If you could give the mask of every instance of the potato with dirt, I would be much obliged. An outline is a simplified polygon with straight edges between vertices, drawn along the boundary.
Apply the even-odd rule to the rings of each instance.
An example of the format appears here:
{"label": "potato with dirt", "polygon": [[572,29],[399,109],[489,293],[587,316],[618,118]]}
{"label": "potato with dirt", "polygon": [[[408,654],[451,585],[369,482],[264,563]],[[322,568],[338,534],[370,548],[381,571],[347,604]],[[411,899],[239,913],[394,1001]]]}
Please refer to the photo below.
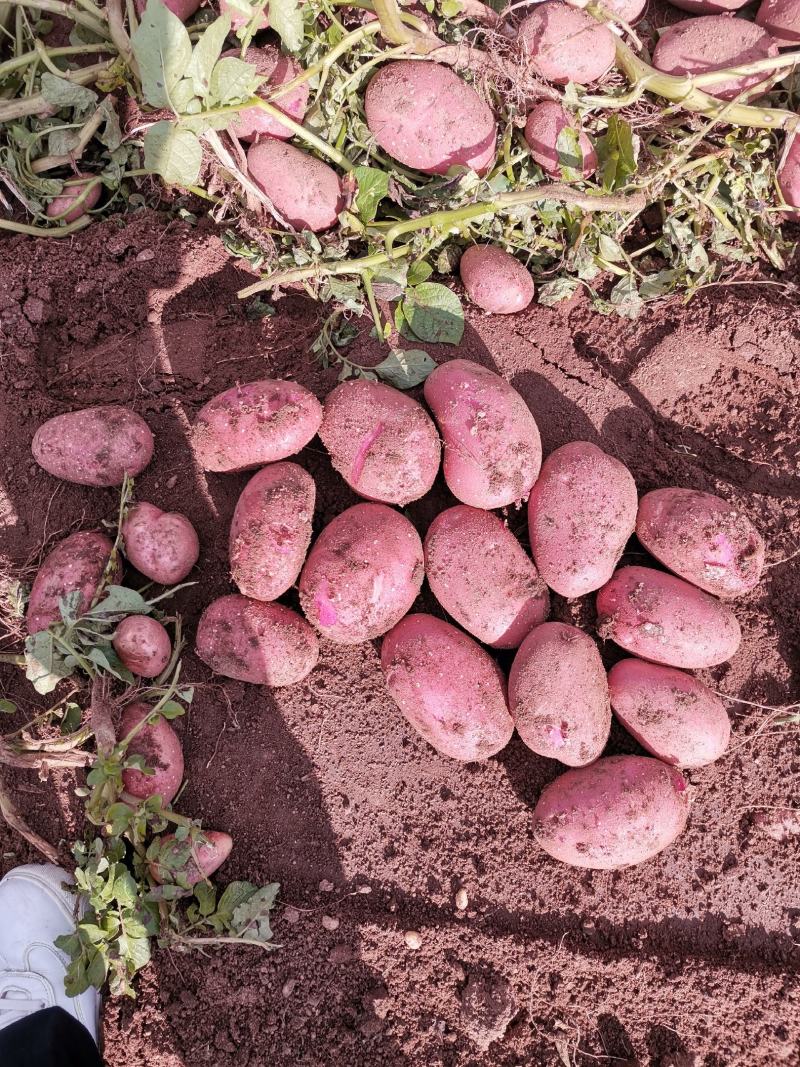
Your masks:
{"label": "potato with dirt", "polygon": [[34,459],[49,474],[71,483],[95,487],[113,487],[122,485],[125,475],[136,477],[146,468],[153,456],[154,446],[153,436],[146,422],[136,412],[118,405],[103,405],[70,412],[49,419],[36,430],[31,447]]}
{"label": "potato with dirt", "polygon": [[785,217],[795,222],[800,219],[800,136],[795,136],[779,165],[777,171],[777,182],[783,201],[790,207],[798,210],[789,210],[785,212]]}
{"label": "potato with dirt", "polygon": [[160,584],[168,586],[178,584],[186,578],[198,560],[200,549],[198,536],[191,522],[183,514],[175,512],[165,512],[152,503],[142,502],[130,506],[121,526],[122,549],[129,562],[144,576]]}
{"label": "potato with dirt", "polygon": [[172,645],[166,629],[158,620],[146,615],[132,615],[126,617],[117,625],[112,640],[113,647],[122,664],[135,675],[146,678],[154,678],[161,674],[169,663],[172,652]]}
{"label": "potato with dirt", "polygon": [[496,245],[473,245],[464,252],[459,263],[460,276],[469,299],[484,311],[495,314],[514,314],[527,308],[534,296],[535,288],[530,272],[515,257]]}
{"label": "potato with dirt", "polygon": [[504,677],[494,661],[478,644],[451,624],[427,614],[412,614],[404,618],[384,638],[381,649],[381,664],[389,693],[405,717],[418,733],[441,754],[463,761],[484,760],[503,749],[513,734],[513,725],[506,702]]}
{"label": "potato with dirt", "polygon": [[[549,176],[561,179],[566,168],[588,178],[596,171],[598,163],[596,152],[587,134],[581,129],[580,120],[556,101],[542,101],[534,106],[527,118],[524,135],[533,159]],[[564,131],[571,133],[573,140],[577,140],[578,154],[572,155],[572,149],[562,149]]]}
{"label": "potato with dirt", "polygon": [[233,847],[233,840],[226,832],[202,830],[202,841],[190,849],[189,842],[177,840],[174,835],[166,835],[161,839],[162,845],[158,858],[149,863],[149,872],[154,881],[159,884],[179,884],[184,879],[191,887],[207,879],[226,861]]}
{"label": "potato with dirt", "polygon": [[287,224],[297,231],[308,230],[315,233],[326,231],[336,225],[340,214],[345,208],[346,200],[340,179],[335,170],[323,161],[292,145],[267,136],[250,147],[247,153],[247,166],[251,177],[267,197],[277,213],[277,221]]}
{"label": "potato with dirt", "polygon": [[[255,66],[258,75],[265,79],[257,91],[257,95],[266,97],[277,88],[291,82],[302,73],[302,68],[290,57],[283,54],[276,46],[269,44],[261,47],[250,46],[245,53],[244,61]],[[243,109],[229,125],[229,132],[241,140],[251,142],[266,136],[288,141],[293,135],[292,131],[277,118],[258,107]],[[310,82],[306,81],[271,101],[271,105],[298,123],[302,123],[308,102]],[[240,49],[233,49],[223,53],[223,57],[240,57]]]}
{"label": "potato with dirt", "polygon": [[523,54],[528,57],[534,73],[543,80],[562,85],[569,83],[588,85],[599,80],[613,66],[615,55],[615,37],[608,27],[600,23],[585,12],[556,0],[549,0],[537,5],[520,23],[518,37]]}
{"label": "potato with dirt", "polygon": [[[95,175],[78,172],[75,176],[64,182],[62,191],[53,198],[47,205],[45,213],[47,217],[68,224],[78,221],[96,206],[100,199],[102,188],[102,184]],[[88,191],[80,203],[76,203],[88,187]]]}
{"label": "potato with dirt", "polygon": [[119,737],[122,742],[135,730],[126,750],[128,756],[138,755],[144,759],[146,768],[155,773],[147,774],[135,768],[129,768],[123,771],[122,779],[125,792],[139,801],[159,794],[165,805],[170,804],[179,791],[184,776],[184,760],[181,743],[176,732],[164,718],[159,716],[154,723],[141,725],[154,711],[153,706],[136,701],[125,708],[120,724]]}
{"label": "potato with dirt", "polygon": [[800,0],[762,0],[755,17],[755,22],[767,31],[780,48],[800,48]]}
{"label": "potato with dirt", "polygon": [[27,607],[27,627],[30,634],[45,630],[52,624],[62,621],[58,601],[76,591],[80,593],[76,614],[81,616],[89,609],[97,593],[113,550],[113,544],[107,536],[99,531],[79,531],[68,536],[57,544],[40,565],[32,586]]}

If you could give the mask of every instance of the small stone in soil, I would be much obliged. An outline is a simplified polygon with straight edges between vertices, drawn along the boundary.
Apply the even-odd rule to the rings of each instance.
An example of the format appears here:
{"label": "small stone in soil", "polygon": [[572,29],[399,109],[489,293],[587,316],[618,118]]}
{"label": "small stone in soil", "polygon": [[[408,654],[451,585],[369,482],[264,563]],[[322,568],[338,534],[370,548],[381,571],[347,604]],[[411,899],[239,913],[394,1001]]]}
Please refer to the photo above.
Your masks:
{"label": "small stone in soil", "polygon": [[413,930],[409,930],[405,932],[404,938],[406,946],[410,949],[417,950],[422,946],[422,938],[419,932]]}
{"label": "small stone in soil", "polygon": [[468,895],[465,889],[461,888],[456,894],[455,901],[456,908],[461,911],[465,911],[468,905]]}
{"label": "small stone in soil", "polygon": [[293,907],[288,906],[284,908],[283,915],[284,920],[290,924],[295,924],[299,921],[300,915],[299,911]]}
{"label": "small stone in soil", "polygon": [[326,879],[323,879],[319,884],[319,891],[324,893],[328,893],[334,891],[334,887],[333,883]]}
{"label": "small stone in soil", "polygon": [[297,980],[293,978],[289,978],[284,984],[281,991],[283,997],[288,998],[291,996],[297,984]]}
{"label": "small stone in soil", "polygon": [[326,915],[323,915],[321,921],[323,928],[332,932],[338,929],[340,924],[338,919],[334,917]]}

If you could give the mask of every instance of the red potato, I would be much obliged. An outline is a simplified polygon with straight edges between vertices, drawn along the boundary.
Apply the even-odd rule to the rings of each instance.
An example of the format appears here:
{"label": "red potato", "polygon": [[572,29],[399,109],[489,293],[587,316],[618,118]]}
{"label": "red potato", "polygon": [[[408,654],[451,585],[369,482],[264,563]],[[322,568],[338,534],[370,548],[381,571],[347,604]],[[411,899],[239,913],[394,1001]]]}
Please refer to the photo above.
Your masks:
{"label": "red potato", "polygon": [[582,159],[567,160],[571,169],[582,173],[583,177],[589,177],[596,171],[598,162],[595,150],[589,138],[580,128],[580,121],[557,102],[553,101],[543,101],[535,106],[528,115],[525,130],[525,139],[530,149],[532,158],[547,174],[557,178],[562,177],[562,162],[559,158],[558,145],[559,137],[565,129],[573,129],[577,135]]}
{"label": "red potato", "polygon": [[259,601],[237,594],[221,596],[207,606],[198,622],[195,651],[197,655],[215,673],[244,682],[277,687],[291,685],[304,679],[315,667],[319,656],[319,645],[316,635],[308,623],[295,612],[279,604]]}
{"label": "red potato", "polygon": [[46,208],[46,215],[50,218],[64,216],[58,220],[68,224],[76,221],[88,213],[99,201],[102,189],[102,185],[99,181],[90,189],[83,201],[72,209],[68,210],[73,202],[81,195],[86,187],[97,176],[84,174],[79,172],[76,178],[71,178],[65,182],[62,192],[49,202]]}
{"label": "red potato", "polygon": [[751,521],[741,510],[715,495],[682,488],[666,488],[653,491],[644,496],[639,504],[636,533],[643,546],[667,568],[698,587],[724,599],[735,597],[752,590],[759,582],[764,562],[765,548],[763,540]]}
{"label": "red potato", "polygon": [[655,759],[630,755],[618,755],[601,759],[588,766],[570,770],[554,780],[543,791],[534,811],[534,834],[539,845],[553,858],[576,867],[594,869],[614,869],[644,862],[668,847],[684,829],[689,814],[690,796],[687,782],[677,770]]}
{"label": "red potato", "polygon": [[[302,73],[302,68],[290,57],[284,55],[273,44],[262,47],[251,46],[245,53],[245,62],[256,65],[257,73],[266,79],[258,89],[258,95],[265,97],[277,87],[289,83]],[[230,132],[242,140],[250,142],[264,136],[287,140],[293,136],[292,131],[277,119],[256,106],[242,111],[232,122],[229,128]],[[306,110],[309,94],[309,83],[305,82],[272,101],[272,105],[297,122],[302,123]],[[223,56],[241,56],[238,48],[223,53]]]}
{"label": "red potato", "polygon": [[745,6],[751,0],[670,0],[672,6],[696,15],[719,14],[736,11]]}
{"label": "red potato", "polygon": [[513,734],[513,724],[507,708],[504,678],[492,659],[477,643],[450,624],[427,614],[412,614],[403,619],[384,638],[381,650],[381,664],[389,693],[405,717],[418,733],[441,754],[464,761],[486,760],[505,747]]}
{"label": "red potato", "polygon": [[497,314],[511,314],[524,310],[531,302],[534,296],[534,283],[530,273],[514,256],[497,246],[487,245],[473,245],[462,254],[459,266],[460,276],[470,300],[485,311]]}
{"label": "red potato", "polygon": [[[228,14],[231,19],[231,29],[234,31],[247,24],[249,18],[238,9],[243,5],[234,6],[228,3],[227,0],[219,0],[220,15]],[[261,12],[256,23],[256,31],[267,29],[270,25],[268,16],[269,10],[267,5]]]}
{"label": "red potato", "polygon": [[[184,776],[184,759],[181,744],[177,734],[166,720],[159,718],[155,724],[143,726],[128,744],[127,751],[129,755],[139,755],[144,758],[146,767],[154,772],[151,776],[132,768],[123,771],[122,779],[125,792],[138,799],[146,799],[160,794],[165,805],[170,804],[179,791]],[[152,706],[139,702],[128,705],[123,714],[120,727],[120,739],[126,738],[153,710]]]}
{"label": "red potato", "polygon": [[295,382],[267,379],[233,387],[214,397],[201,408],[192,427],[192,444],[198,462],[205,471],[228,472],[245,470],[284,459],[300,451],[316,435],[322,420],[322,406],[310,392]]}
{"label": "red potato", "polygon": [[[162,858],[160,863],[154,861],[149,864],[149,871],[154,881],[159,884],[173,884],[180,875],[192,886],[210,877],[227,859],[233,847],[233,840],[226,832],[202,830],[204,842],[196,846],[193,854],[182,867],[176,870]],[[166,835],[163,839],[163,845],[167,850],[167,857],[171,853],[174,861],[182,855],[187,846],[185,842],[176,841],[173,835]]]}
{"label": "red potato", "polygon": [[458,165],[470,168],[480,174],[486,173],[494,162],[496,143],[496,124],[490,109],[473,88],[448,67],[421,60],[403,60],[385,64],[367,85],[364,104],[368,127],[381,148],[402,164],[428,174],[446,174],[450,167]]}
{"label": "red potato", "polygon": [[800,0],[762,0],[754,20],[768,32],[780,48],[797,48],[800,43]]}
{"label": "red potato", "polygon": [[589,442],[571,442],[554,451],[544,462],[541,473],[530,495],[528,507],[529,534],[533,557],[543,579],[549,587],[565,597],[574,598],[596,590],[609,580],[635,527],[637,508],[637,490],[632,476],[624,465]]}
{"label": "red potato", "polygon": [[615,58],[615,37],[609,29],[584,12],[557,0],[549,0],[540,4],[524,18],[519,27],[519,39],[523,52],[528,55],[534,72],[544,80],[560,84],[571,82],[588,85],[600,79],[612,66]]}
{"label": "red potato", "polygon": [[[653,52],[652,63],[656,69],[672,75],[697,74],[739,66],[779,54],[777,45],[763,29],[746,20],[722,15],[707,15],[678,22],[669,27],[661,36]],[[762,82],[768,76],[762,73],[732,77],[707,89],[717,98],[729,100]]]}
{"label": "red potato", "polygon": [[229,548],[232,577],[240,592],[257,600],[270,601],[277,599],[296,582],[306,556],[311,539],[316,490],[313,478],[302,468],[292,462],[280,462],[266,467],[252,477],[239,497],[231,524]]}
{"label": "red potato", "polygon": [[151,503],[142,502],[134,505],[129,509],[121,527],[123,552],[132,565],[142,574],[153,581],[169,586],[183,581],[197,562],[200,550],[198,536],[190,521],[182,514],[173,512],[167,513]]}
{"label": "red potato", "polygon": [[779,166],[777,175],[778,185],[784,200],[789,205],[799,210],[786,212],[786,217],[796,221],[800,218],[800,136],[795,136],[784,159]]}
{"label": "red potato", "polygon": [[604,6],[608,12],[622,20],[629,25],[635,24],[641,17],[647,7],[648,0],[606,0]]}
{"label": "red potato", "polygon": [[113,549],[111,540],[99,531],[75,532],[60,542],[46,557],[40,566],[32,586],[27,608],[27,626],[30,635],[46,629],[52,624],[60,620],[59,601],[73,591],[80,590],[79,615],[88,610],[96,594]]}
{"label": "red potato", "polygon": [[679,670],[631,658],[618,662],[609,672],[608,683],[612,707],[619,721],[646,750],[665,762],[676,766],[695,767],[712,763],[722,755],[728,747],[731,731],[729,717],[721,699],[691,675]]}
{"label": "red potato", "polygon": [[331,457],[332,464],[354,491],[370,500],[402,506],[425,495],[432,486],[439,469],[441,450],[437,431],[430,417],[420,404],[404,393],[385,384],[366,380],[350,380],[340,384],[326,397],[319,435]]}
{"label": "red potato", "polygon": [[611,722],[611,712],[606,674],[596,645],[593,640],[576,627],[557,622],[549,622],[537,627],[524,640],[514,660],[509,679],[509,707],[517,730],[524,743],[537,754],[557,760],[569,766],[585,766],[600,757],[608,739]]}
{"label": "red potato", "polygon": [[153,436],[147,424],[137,413],[118,405],[105,405],[71,412],[51,418],[37,429],[32,442],[33,457],[42,468],[52,475],[69,482],[96,487],[121,486],[126,474],[135,477],[143,471],[152,458],[154,447]]}
{"label": "red potato", "polygon": [[446,612],[478,640],[495,648],[516,648],[533,628],[544,622],[549,612],[549,594],[534,565],[514,536],[497,516],[481,509],[460,505],[441,512],[429,527],[424,544],[426,576],[433,593]]}
{"label": "red potato", "polygon": [[741,641],[741,632],[738,621],[727,606],[681,579],[650,568],[630,566],[621,568],[597,594],[598,632],[604,640],[610,639],[636,656],[674,667],[696,669],[713,666],[730,659],[735,653]]}
{"label": "red potato", "polygon": [[425,381],[424,395],[439,427],[445,446],[443,468],[446,482],[452,493],[463,503],[488,510],[507,506],[526,499],[535,481],[541,467],[541,440],[535,420],[520,394],[500,376],[480,365],[464,359],[455,359],[439,366]]}
{"label": "red potato", "polygon": [[339,644],[356,644],[379,637],[397,623],[410,609],[420,590],[424,575],[423,547],[418,534],[407,518],[383,504],[363,503],[349,508],[335,518],[323,529],[312,548],[301,574],[299,585],[301,607],[309,620],[323,636]]}
{"label": "red potato", "polygon": [[292,145],[268,137],[249,147],[247,154],[247,164],[251,177],[267,196],[280,217],[294,229],[321,232],[334,226],[345,207],[346,200],[338,174],[327,164]]}
{"label": "red potato", "polygon": [[118,625],[112,639],[113,646],[120,660],[133,674],[147,678],[155,678],[166,668],[171,658],[172,648],[169,636],[164,626],[153,618],[143,615],[131,615],[122,620]]}
{"label": "red potato", "polygon": [[[162,0],[164,6],[184,22],[198,10],[200,6],[201,0]],[[136,13],[141,17],[147,6],[147,0],[135,0]]]}

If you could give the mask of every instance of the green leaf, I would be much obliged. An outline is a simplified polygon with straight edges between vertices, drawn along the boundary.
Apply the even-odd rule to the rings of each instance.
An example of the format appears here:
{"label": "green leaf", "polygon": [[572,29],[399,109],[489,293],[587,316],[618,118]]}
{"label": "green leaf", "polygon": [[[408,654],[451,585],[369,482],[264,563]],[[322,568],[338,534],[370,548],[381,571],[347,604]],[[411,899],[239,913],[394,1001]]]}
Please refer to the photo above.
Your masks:
{"label": "green leaf", "polygon": [[112,97],[109,95],[103,99],[99,107],[104,116],[104,122],[95,137],[111,152],[119,148],[123,140],[121,128]]}
{"label": "green leaf", "polygon": [[51,692],[63,678],[68,677],[71,672],[50,631],[41,631],[27,637],[25,643],[26,677],[33,685],[36,692],[43,695]]}
{"label": "green leaf", "polygon": [[100,989],[105,982],[107,971],[107,961],[104,952],[98,950],[90,957],[90,961],[86,970],[86,980],[90,986]]}
{"label": "green leaf", "polygon": [[50,73],[46,72],[41,75],[40,90],[47,103],[58,109],[70,107],[83,111],[87,110],[94,105],[98,98],[98,94],[88,87],[78,85],[73,82]]}
{"label": "green leaf", "polygon": [[354,203],[359,217],[363,223],[368,224],[374,220],[381,200],[387,196],[389,188],[389,176],[386,172],[367,166],[356,166],[353,171],[358,187]]}
{"label": "green leaf", "polygon": [[139,937],[129,936],[127,947],[127,960],[134,971],[139,971],[148,965],[151,959],[151,950],[149,937]]}
{"label": "green leaf", "polygon": [[410,290],[401,304],[402,313],[408,328],[416,339],[432,343],[460,344],[464,329],[464,315],[459,298],[453,291],[438,283],[424,282]]}
{"label": "green leaf", "polygon": [[258,887],[248,882],[242,881],[236,881],[229,884],[225,889],[217,905],[215,916],[226,928],[230,926],[235,910],[253,896],[257,892]]}
{"label": "green leaf", "polygon": [[596,140],[595,146],[600,165],[600,173],[604,190],[611,191],[625,184],[627,178],[637,170],[637,150],[638,142],[629,123],[612,113],[608,119],[606,134]]}
{"label": "green leaf", "polygon": [[378,300],[393,301],[402,297],[408,285],[408,268],[406,263],[401,262],[396,265],[388,265],[380,269],[380,272],[373,276],[371,280],[374,294]]}
{"label": "green leaf", "polygon": [[185,708],[176,701],[170,700],[164,703],[158,710],[158,714],[169,720],[173,720],[185,714]]}
{"label": "green leaf", "polygon": [[181,185],[185,187],[197,184],[202,163],[202,148],[196,135],[188,130],[179,128],[173,123],[162,120],[149,127],[144,136],[144,156],[145,168],[150,172],[159,174],[169,184]]}
{"label": "green leaf", "polygon": [[82,956],[71,962],[66,972],[64,980],[64,985],[67,996],[74,997],[79,996],[89,988],[90,983]]}
{"label": "green leaf", "polygon": [[559,133],[556,142],[556,148],[557,160],[561,171],[561,175],[564,180],[572,181],[581,179],[583,175],[583,153],[580,145],[579,132],[573,126],[564,126]]}
{"label": "green leaf", "polygon": [[186,73],[192,56],[191,42],[184,24],[159,0],[149,0],[139,26],[131,39],[134,55],[139,67],[146,102],[156,108],[172,108],[171,98],[172,90]]}
{"label": "green leaf", "polygon": [[76,731],[80,725],[82,717],[82,711],[79,705],[73,702],[68,702],[65,706],[60,725],[61,735],[68,735]]}
{"label": "green leaf", "polygon": [[552,306],[570,298],[575,292],[579,284],[577,278],[565,277],[560,277],[544,283],[538,287],[537,294],[538,303],[547,306]]}
{"label": "green leaf", "polygon": [[632,274],[620,279],[614,287],[610,296],[610,302],[618,315],[632,319],[637,318],[641,311],[643,303],[638,291],[636,281]]}
{"label": "green leaf", "polygon": [[279,35],[283,44],[288,51],[293,53],[298,51],[302,45],[304,36],[303,17],[300,5],[300,0],[269,0],[268,8],[270,25]]}
{"label": "green leaf", "polygon": [[78,612],[82,598],[82,593],[80,589],[76,589],[71,591],[67,594],[59,599],[59,610],[63,623],[68,626],[72,624],[77,620]]}
{"label": "green leaf", "polygon": [[427,280],[433,272],[432,266],[423,260],[414,263],[409,267],[407,279],[409,285],[415,286]]}
{"label": "green leaf", "polygon": [[246,940],[255,941],[265,943],[273,938],[270,923],[270,913],[275,903],[280,887],[278,883],[272,883],[256,891],[250,898],[235,909],[231,926],[232,932]]}
{"label": "green leaf", "polygon": [[149,612],[150,608],[143,596],[135,590],[117,585],[111,585],[107,587],[105,597],[85,614],[93,616],[99,615],[134,614],[145,614]]}
{"label": "green leaf", "polygon": [[400,389],[408,389],[420,384],[436,368],[436,363],[426,352],[416,349],[403,350],[395,348],[382,362],[372,368],[379,378]]}
{"label": "green leaf", "polygon": [[216,889],[210,882],[200,882],[195,886],[194,893],[198,903],[200,916],[206,917],[210,915],[215,911],[216,905]]}
{"label": "green leaf", "polygon": [[621,246],[617,241],[605,234],[601,234],[599,238],[599,253],[602,259],[610,263],[615,263],[624,261],[625,257]]}
{"label": "green leaf", "polygon": [[255,66],[234,57],[225,57],[217,62],[211,73],[208,97],[215,105],[224,106],[245,100],[252,96],[260,83]]}
{"label": "green leaf", "polygon": [[3,698],[5,699],[0,699],[0,714],[7,714],[11,715],[15,714],[17,710],[17,706],[13,701]]}
{"label": "green leaf", "polygon": [[230,31],[230,17],[226,15],[218,18],[205,29],[195,45],[192,56],[186,71],[186,76],[191,79],[195,94],[204,99],[208,96],[212,71],[219,58],[227,36]]}

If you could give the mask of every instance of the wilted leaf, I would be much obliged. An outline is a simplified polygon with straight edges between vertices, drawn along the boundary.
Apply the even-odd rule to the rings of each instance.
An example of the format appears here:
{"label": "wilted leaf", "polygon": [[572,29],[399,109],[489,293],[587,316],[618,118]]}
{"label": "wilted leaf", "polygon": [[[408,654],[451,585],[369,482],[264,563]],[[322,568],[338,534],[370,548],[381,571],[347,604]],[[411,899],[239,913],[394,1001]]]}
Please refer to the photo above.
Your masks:
{"label": "wilted leaf", "polygon": [[675,270],[664,270],[657,273],[645,276],[642,280],[639,287],[639,294],[643,300],[651,300],[662,297],[674,289],[678,275]]}
{"label": "wilted leaf", "polygon": [[617,241],[605,234],[601,234],[599,238],[599,253],[602,259],[607,262],[614,263],[623,261],[625,257],[622,249],[620,245]]}
{"label": "wilted leaf", "polygon": [[572,297],[579,285],[579,280],[569,277],[562,277],[551,280],[540,285],[537,290],[537,302],[546,306],[553,306]]}
{"label": "wilted leaf", "polygon": [[82,592],[78,589],[69,592],[59,600],[59,610],[62,622],[66,625],[71,625],[77,620],[78,612],[82,598]]}
{"label": "wilted leaf", "polygon": [[167,183],[184,186],[196,185],[202,163],[202,148],[196,135],[187,129],[182,129],[171,122],[161,120],[146,130],[144,140],[145,168],[150,172],[160,174]]}
{"label": "wilted leaf", "polygon": [[360,315],[364,312],[365,308],[361,286],[358,281],[346,280],[331,276],[328,281],[331,296],[344,308]]}
{"label": "wilted leaf", "polygon": [[290,52],[298,52],[303,42],[304,33],[303,24],[303,17],[300,5],[300,0],[269,0],[268,8],[270,25],[278,33],[285,48]]}
{"label": "wilted leaf", "polygon": [[209,882],[202,881],[194,887],[194,895],[198,902],[198,909],[201,916],[206,917],[210,915],[215,911],[216,903],[216,888]]}
{"label": "wilted leaf", "polygon": [[131,38],[132,48],[140,71],[145,101],[156,108],[172,108],[171,97],[173,89],[186,74],[192,55],[191,41],[184,25],[160,0],[149,0],[139,26]]}
{"label": "wilted leaf", "polygon": [[389,187],[389,176],[386,172],[367,166],[358,166],[353,169],[353,174],[357,182],[357,191],[354,202],[356,210],[362,222],[368,224],[374,220],[381,200],[388,195]]}
{"label": "wilted leaf", "polygon": [[225,928],[229,927],[233,919],[234,912],[257,892],[258,887],[249,882],[241,881],[236,881],[229,884],[225,889],[217,905],[215,916]]}
{"label": "wilted leaf", "polygon": [[581,179],[583,172],[583,154],[580,144],[579,133],[574,127],[567,125],[562,128],[558,135],[556,142],[556,151],[558,164],[561,171],[562,178],[569,181]]}
{"label": "wilted leaf", "polygon": [[607,132],[595,141],[595,146],[600,164],[600,171],[604,191],[610,191],[624,185],[629,175],[635,173],[637,166],[637,143],[631,127],[627,122],[612,113],[608,118]]}
{"label": "wilted leaf", "polygon": [[458,344],[462,339],[464,328],[464,315],[459,298],[453,291],[438,283],[424,282],[408,291],[401,305],[402,313],[405,325],[414,338],[432,343]]}
{"label": "wilted leaf", "polygon": [[272,937],[270,922],[270,913],[275,903],[280,886],[275,882],[258,890],[244,902],[235,909],[231,926],[233,932],[244,939],[264,943],[268,942]]}
{"label": "wilted leaf", "polygon": [[426,352],[416,349],[403,350],[395,349],[379,364],[372,368],[379,378],[400,389],[409,389],[423,382],[436,367],[436,363]]}
{"label": "wilted leaf", "polygon": [[82,717],[82,711],[79,705],[73,702],[68,702],[61,720],[60,727],[62,735],[67,735],[76,731],[80,725]]}
{"label": "wilted leaf", "polygon": [[399,299],[404,293],[408,284],[408,268],[406,263],[402,262],[394,266],[382,267],[379,272],[372,277],[371,281],[374,294],[378,300],[391,301]]}
{"label": "wilted leaf", "polygon": [[45,100],[54,107],[59,109],[69,107],[84,111],[91,107],[98,99],[97,93],[87,87],[79,85],[65,78],[61,78],[49,72],[44,72],[41,77],[40,90]]}
{"label": "wilted leaf", "polygon": [[618,281],[610,294],[610,302],[619,316],[633,319],[637,318],[641,311],[643,302],[639,294],[635,278],[631,274]]}

